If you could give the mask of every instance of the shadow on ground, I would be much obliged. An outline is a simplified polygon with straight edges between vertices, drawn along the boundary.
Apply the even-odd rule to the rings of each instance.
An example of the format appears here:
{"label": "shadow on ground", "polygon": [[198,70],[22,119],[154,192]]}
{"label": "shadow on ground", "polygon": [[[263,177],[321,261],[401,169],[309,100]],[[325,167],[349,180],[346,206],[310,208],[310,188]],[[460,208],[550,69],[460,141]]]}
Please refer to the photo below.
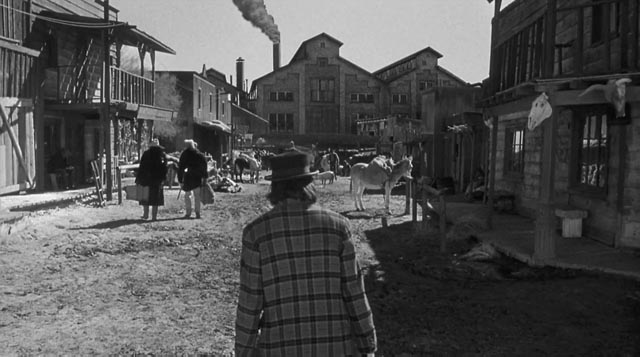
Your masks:
{"label": "shadow on ground", "polygon": [[102,229],[111,229],[118,228],[124,226],[137,224],[161,222],[166,221],[183,220],[183,217],[176,217],[172,218],[157,219],[156,221],[141,219],[122,219],[111,221],[99,223],[88,227],[70,228],[72,230]]}

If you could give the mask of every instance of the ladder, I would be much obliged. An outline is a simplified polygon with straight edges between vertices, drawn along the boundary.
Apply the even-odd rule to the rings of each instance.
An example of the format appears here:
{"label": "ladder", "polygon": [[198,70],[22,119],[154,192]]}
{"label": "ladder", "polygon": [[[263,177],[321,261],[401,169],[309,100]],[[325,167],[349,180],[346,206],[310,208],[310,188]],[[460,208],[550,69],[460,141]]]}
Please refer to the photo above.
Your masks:
{"label": "ladder", "polygon": [[96,193],[98,200],[98,206],[104,206],[105,204],[103,187],[102,180],[102,171],[97,160],[93,160],[89,163],[91,164],[92,172],[96,188]]}

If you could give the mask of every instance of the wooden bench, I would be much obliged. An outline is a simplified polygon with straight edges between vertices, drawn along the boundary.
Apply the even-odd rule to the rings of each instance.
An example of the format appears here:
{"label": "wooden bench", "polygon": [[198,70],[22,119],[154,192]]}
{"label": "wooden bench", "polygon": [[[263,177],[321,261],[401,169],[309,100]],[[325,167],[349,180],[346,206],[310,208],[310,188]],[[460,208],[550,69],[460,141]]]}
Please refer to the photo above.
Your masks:
{"label": "wooden bench", "polygon": [[586,210],[581,209],[569,206],[561,206],[555,208],[555,216],[562,218],[562,237],[567,238],[578,238],[582,236],[582,220],[587,217],[588,214]]}

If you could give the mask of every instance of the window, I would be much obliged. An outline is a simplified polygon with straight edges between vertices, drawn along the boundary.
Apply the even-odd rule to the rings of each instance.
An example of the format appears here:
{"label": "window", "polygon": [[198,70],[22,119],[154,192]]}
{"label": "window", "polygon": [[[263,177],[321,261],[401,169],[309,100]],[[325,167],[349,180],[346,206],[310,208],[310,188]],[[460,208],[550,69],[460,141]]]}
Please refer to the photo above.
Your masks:
{"label": "window", "polygon": [[317,59],[318,65],[323,66],[329,65],[328,64],[328,58],[326,57],[318,57]]}
{"label": "window", "polygon": [[[604,37],[610,34],[619,35],[620,29],[621,8],[617,2],[613,2],[611,3],[602,3],[592,6],[591,42],[593,44],[599,43],[605,39]],[[604,27],[607,14],[609,18],[609,28],[607,32]],[[601,0],[593,0],[597,2]]]}
{"label": "window", "polygon": [[202,107],[202,89],[200,88],[198,88],[198,92],[197,93],[198,97],[197,102],[197,108],[199,111]]}
{"label": "window", "polygon": [[374,102],[374,98],[373,94],[369,93],[351,93],[350,97],[351,101],[351,103],[372,103]]}
{"label": "window", "polygon": [[335,95],[334,90],[335,85],[333,79],[311,79],[311,102],[334,102]]}
{"label": "window", "polygon": [[505,131],[505,154],[504,173],[508,176],[516,176],[521,177],[524,173],[524,160],[525,148],[524,144],[525,138],[525,132],[523,127],[508,127]]}
{"label": "window", "polygon": [[293,101],[293,93],[289,91],[274,91],[270,92],[270,101]]}
{"label": "window", "polygon": [[574,163],[573,186],[577,188],[581,188],[589,191],[605,193],[607,183],[608,141],[608,130],[607,126],[608,112],[606,108],[599,108],[595,107],[586,111],[576,112],[574,139],[573,146]]}
{"label": "window", "polygon": [[293,133],[293,113],[269,113],[269,132],[284,132]]}
{"label": "window", "polygon": [[325,48],[325,42],[323,41],[320,42],[320,47],[323,48]]}
{"label": "window", "polygon": [[213,111],[213,95],[210,91],[209,96],[209,112],[212,113]]}
{"label": "window", "polygon": [[407,104],[408,102],[408,98],[406,94],[393,94],[392,97],[392,103],[395,104]]}

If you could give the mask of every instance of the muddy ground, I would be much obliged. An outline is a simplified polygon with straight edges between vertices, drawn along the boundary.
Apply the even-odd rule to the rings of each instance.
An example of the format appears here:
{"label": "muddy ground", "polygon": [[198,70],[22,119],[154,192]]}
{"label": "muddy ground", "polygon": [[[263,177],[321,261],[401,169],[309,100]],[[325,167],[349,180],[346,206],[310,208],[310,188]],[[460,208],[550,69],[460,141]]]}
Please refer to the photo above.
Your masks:
{"label": "muddy ground", "polygon": [[[36,212],[0,232],[0,355],[12,355],[232,355],[237,293],[241,229],[249,220],[270,208],[264,198],[269,186],[264,182],[257,184],[244,184],[242,192],[233,194],[217,193],[216,202],[205,207],[202,220],[183,220],[177,189],[166,191],[166,204],[160,211],[158,222],[141,221],[141,207],[132,201],[96,209],[90,201],[63,208]],[[474,243],[465,239],[450,243],[447,253],[439,253],[437,235],[415,230],[404,212],[403,196],[392,196],[392,216],[383,228],[378,210],[372,208],[383,204],[379,193],[364,196],[370,211],[356,214],[348,192],[348,179],[340,178],[335,184],[317,187],[322,204],[350,217],[377,329],[380,356],[465,355],[502,356],[554,355],[569,356],[640,356],[640,283],[612,276],[565,270],[531,268],[503,257],[487,262],[471,262],[458,259]]]}

